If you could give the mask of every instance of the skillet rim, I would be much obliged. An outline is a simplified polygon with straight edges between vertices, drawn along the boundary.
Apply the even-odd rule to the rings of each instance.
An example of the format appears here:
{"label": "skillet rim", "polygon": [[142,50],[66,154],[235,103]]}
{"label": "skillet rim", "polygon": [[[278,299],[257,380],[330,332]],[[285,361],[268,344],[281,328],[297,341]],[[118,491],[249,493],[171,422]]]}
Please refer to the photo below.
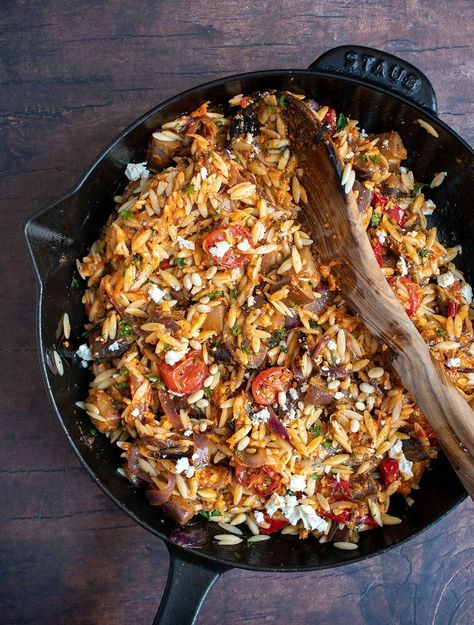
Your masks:
{"label": "skillet rim", "polygon": [[43,280],[38,269],[29,236],[31,228],[39,218],[49,213],[79,192],[96,168],[125,137],[155,114],[199,90],[218,87],[233,81],[255,79],[274,76],[307,76],[336,79],[354,86],[359,86],[395,99],[442,127],[447,133],[474,157],[474,149],[455,131],[435,113],[402,96],[392,92],[388,89],[370,84],[360,78],[344,76],[325,70],[275,69],[248,72],[230,75],[200,84],[170,97],[134,120],[94,159],[76,185],[69,191],[60,196],[56,201],[37,211],[23,223],[23,232],[30,261],[37,279],[38,294],[35,319],[37,348],[40,367],[49,402],[65,436],[81,463],[92,479],[110,499],[134,521],[142,527],[165,542],[172,558],[175,550],[185,559],[196,560],[204,566],[204,561],[211,568],[218,568],[223,571],[231,568],[276,573],[324,570],[358,562],[380,555],[415,538],[444,518],[462,503],[467,497],[467,493],[462,494],[439,515],[405,537],[368,554],[350,556],[348,552],[341,552],[341,560],[337,562],[300,566],[293,565],[276,567],[260,566],[225,559],[215,555],[212,556],[198,550],[177,545],[169,537],[140,517],[108,489],[83,456],[72,437],[56,404],[46,369],[46,361],[42,338]]}

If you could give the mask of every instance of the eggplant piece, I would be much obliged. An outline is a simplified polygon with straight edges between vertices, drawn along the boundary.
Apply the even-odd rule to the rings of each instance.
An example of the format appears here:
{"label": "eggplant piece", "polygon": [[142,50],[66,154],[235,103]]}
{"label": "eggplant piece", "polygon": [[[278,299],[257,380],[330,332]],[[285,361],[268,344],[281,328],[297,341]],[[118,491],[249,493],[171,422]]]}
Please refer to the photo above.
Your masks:
{"label": "eggplant piece", "polygon": [[310,302],[304,305],[303,308],[305,310],[314,313],[318,315],[322,314],[331,303],[334,298],[334,293],[331,292],[325,289],[320,289],[315,292],[319,295]]}
{"label": "eggplant piece", "polygon": [[211,312],[208,313],[206,318],[202,326],[202,331],[213,331],[218,333],[222,332],[224,325],[224,319],[226,307],[224,304],[220,304],[214,307]]}
{"label": "eggplant piece", "polygon": [[184,314],[180,311],[175,311],[174,316],[167,315],[160,313],[159,309],[155,309],[149,316],[149,321],[155,323],[159,323],[165,326],[165,328],[171,332],[179,331],[180,327],[177,323],[177,319],[184,318]]}
{"label": "eggplant piece", "polygon": [[96,388],[90,390],[88,400],[92,404],[96,405],[102,418],[101,420],[90,417],[91,420],[95,428],[101,432],[109,432],[115,430],[120,424],[120,415],[118,411],[114,406],[113,398],[103,390],[95,389]]}
{"label": "eggplant piece", "polygon": [[308,388],[306,393],[304,402],[309,405],[316,406],[325,406],[331,403],[334,398],[334,394],[329,391],[326,386],[322,382],[317,384],[313,381],[311,381]]}
{"label": "eggplant piece", "polygon": [[402,446],[403,452],[408,460],[412,461],[417,461],[428,460],[436,457],[437,454],[436,451],[424,446],[419,440],[414,438],[404,439],[402,442]]}
{"label": "eggplant piece", "polygon": [[153,133],[150,138],[148,147],[147,160],[153,168],[159,170],[168,166],[171,162],[174,156],[179,150],[182,144],[180,140],[166,141],[162,141],[154,136],[158,133]]}
{"label": "eggplant piece", "polygon": [[231,350],[227,348],[227,346],[222,343],[218,343],[210,346],[209,351],[212,356],[216,362],[227,364],[234,364],[235,362],[234,357]]}
{"label": "eggplant piece", "polygon": [[368,189],[357,180],[355,180],[353,186],[353,191],[358,191],[357,202],[357,206],[360,213],[363,214],[369,207],[373,197],[373,192]]}
{"label": "eggplant piece", "polygon": [[329,530],[327,537],[328,542],[332,543],[339,542],[351,542],[351,530],[345,525],[343,529],[339,529],[339,524],[333,521]]}
{"label": "eggplant piece", "polygon": [[89,346],[91,350],[93,359],[96,360],[109,361],[115,358],[121,357],[127,350],[129,345],[132,341],[130,337],[126,336],[118,336],[113,339],[103,339],[101,332],[101,328],[100,326],[90,331],[88,337]]}
{"label": "eggplant piece", "polygon": [[373,161],[363,153],[357,156],[354,160],[353,164],[353,168],[357,175],[359,179],[363,180],[367,180],[372,178],[374,174],[379,171],[380,167]]}
{"label": "eggplant piece", "polygon": [[357,476],[350,480],[350,485],[351,495],[353,500],[359,500],[364,499],[370,495],[374,494],[377,490],[377,486],[375,480],[369,476]]}
{"label": "eggplant piece", "polygon": [[248,132],[255,136],[255,135],[259,134],[261,124],[258,120],[258,115],[260,107],[260,101],[257,97],[257,101],[252,101],[246,108],[240,108],[236,114],[232,118],[229,129],[229,139],[232,140],[242,136],[246,136]]}
{"label": "eggplant piece", "polygon": [[372,140],[379,137],[379,140],[376,146],[389,163],[399,167],[401,161],[407,159],[407,151],[398,132],[394,131],[390,132],[370,135],[369,139]]}
{"label": "eggplant piece", "polygon": [[392,174],[383,182],[382,193],[386,195],[397,197],[401,195],[406,195],[408,192],[408,190],[403,183],[400,176]]}
{"label": "eggplant piece", "polygon": [[195,506],[191,501],[179,496],[174,496],[169,501],[162,505],[163,512],[177,523],[180,525],[184,525],[189,522],[194,515],[195,511]]}

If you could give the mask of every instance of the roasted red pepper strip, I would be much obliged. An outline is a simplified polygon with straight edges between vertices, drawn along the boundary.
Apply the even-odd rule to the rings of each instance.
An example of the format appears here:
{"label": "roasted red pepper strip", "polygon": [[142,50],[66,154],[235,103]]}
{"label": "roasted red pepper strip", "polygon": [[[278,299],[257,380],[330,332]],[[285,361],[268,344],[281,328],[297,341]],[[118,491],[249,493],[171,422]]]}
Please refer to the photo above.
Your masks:
{"label": "roasted red pepper strip", "polygon": [[338,481],[335,477],[330,476],[326,478],[326,483],[329,487],[331,491],[331,497],[333,501],[349,500],[351,497],[349,486],[349,482],[345,480]]}
{"label": "roasted red pepper strip", "polygon": [[447,316],[450,317],[455,317],[459,311],[460,305],[458,302],[453,301],[449,301],[447,305]]}
{"label": "roasted red pepper strip", "polygon": [[377,262],[380,267],[383,267],[384,263],[383,260],[383,256],[385,252],[385,248],[384,247],[380,241],[376,241],[378,242],[376,244],[372,246],[375,257]]}
{"label": "roasted red pepper strip", "polygon": [[322,121],[323,124],[326,123],[330,126],[333,132],[335,132],[337,123],[336,112],[333,108],[329,108],[327,112],[323,118]]}
{"label": "roasted red pepper strip", "polygon": [[374,518],[369,514],[367,514],[360,517],[356,518],[356,524],[359,525],[363,524],[369,527],[377,527],[378,525]]}
{"label": "roasted red pepper strip", "polygon": [[375,192],[372,199],[372,202],[371,202],[373,206],[380,206],[383,208],[387,204],[388,200],[384,195],[378,192]]}
{"label": "roasted red pepper strip", "polygon": [[271,534],[275,533],[279,531],[284,527],[288,525],[288,521],[286,519],[278,518],[272,518],[266,515],[265,514],[264,521],[270,526],[267,528],[260,527],[260,534]]}
{"label": "roasted red pepper strip", "polygon": [[351,518],[352,514],[352,510],[344,510],[338,514],[323,512],[318,513],[323,517],[338,523],[343,523],[348,522]]}
{"label": "roasted red pepper strip", "polygon": [[405,220],[405,214],[403,210],[397,205],[395,205],[391,207],[386,211],[389,216],[394,221],[401,227],[403,227]]}
{"label": "roasted red pepper strip", "polygon": [[379,465],[379,473],[386,489],[390,484],[399,479],[400,475],[399,470],[399,461],[396,459],[392,459],[386,458],[381,461]]}

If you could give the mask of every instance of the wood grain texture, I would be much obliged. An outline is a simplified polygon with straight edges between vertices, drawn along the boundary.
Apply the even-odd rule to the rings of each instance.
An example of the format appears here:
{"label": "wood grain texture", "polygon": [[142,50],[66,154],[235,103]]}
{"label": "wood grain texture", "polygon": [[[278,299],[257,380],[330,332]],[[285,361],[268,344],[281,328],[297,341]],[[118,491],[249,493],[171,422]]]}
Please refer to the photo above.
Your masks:
{"label": "wood grain texture", "polygon": [[[70,188],[97,154],[127,123],[165,98],[210,79],[252,69],[305,67],[327,48],[347,43],[378,46],[415,64],[430,77],[437,92],[441,116],[472,143],[474,135],[472,88],[472,52],[474,5],[470,0],[453,0],[448,3],[414,0],[369,2],[310,0],[250,3],[224,0],[218,3],[173,1],[135,2],[117,0],[76,2],[3,0],[0,15],[0,158],[2,210],[2,278],[3,282],[1,359],[3,379],[1,399],[0,505],[0,609],[2,625],[101,625],[151,622],[166,580],[167,560],[165,546],[129,521],[92,483],[63,439],[46,400],[37,367],[33,321],[35,284],[24,251],[19,224],[39,208]],[[232,571],[216,582],[198,622],[209,625],[260,625],[264,623],[310,625],[470,625],[474,608],[474,545],[472,539],[473,505],[467,502],[434,527],[402,547],[364,563],[317,574],[272,575]]]}

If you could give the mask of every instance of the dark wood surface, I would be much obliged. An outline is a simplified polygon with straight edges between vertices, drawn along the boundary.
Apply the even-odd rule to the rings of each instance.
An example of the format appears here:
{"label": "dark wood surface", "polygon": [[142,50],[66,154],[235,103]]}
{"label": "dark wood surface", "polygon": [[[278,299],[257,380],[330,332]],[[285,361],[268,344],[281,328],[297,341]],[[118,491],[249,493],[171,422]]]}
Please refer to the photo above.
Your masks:
{"label": "dark wood surface", "polygon": [[[2,374],[0,456],[0,624],[91,625],[151,623],[166,581],[167,555],[163,544],[135,525],[109,501],[82,470],[55,423],[42,386],[36,359],[34,324],[35,284],[24,251],[20,227],[25,218],[72,186],[100,150],[130,121],[168,96],[211,79],[240,71],[282,67],[305,67],[324,50],[346,42],[377,46],[399,55],[418,66],[430,77],[438,94],[440,115],[468,141],[474,141],[472,59],[474,4],[469,0],[452,0],[446,3],[417,0],[356,2],[352,0],[244,3],[231,0],[216,2],[170,0],[146,2],[116,0],[81,2],[2,0],[0,15],[0,155],[2,214],[1,370]],[[215,584],[198,621],[210,625],[254,625],[295,623],[299,625],[471,625],[474,611],[474,577],[473,504],[466,502],[438,524],[404,546],[366,562],[322,573],[273,575],[230,571]]]}

